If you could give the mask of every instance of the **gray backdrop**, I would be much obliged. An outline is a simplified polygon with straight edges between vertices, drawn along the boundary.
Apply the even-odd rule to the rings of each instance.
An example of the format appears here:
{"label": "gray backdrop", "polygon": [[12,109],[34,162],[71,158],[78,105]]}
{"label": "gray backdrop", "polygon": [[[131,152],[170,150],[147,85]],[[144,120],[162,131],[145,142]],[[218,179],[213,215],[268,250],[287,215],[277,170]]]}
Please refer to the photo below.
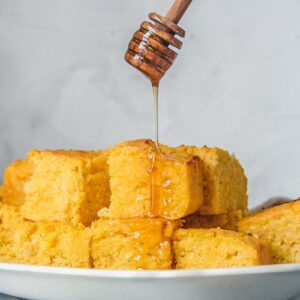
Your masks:
{"label": "gray backdrop", "polygon": [[[161,142],[174,145],[183,143],[201,145],[216,145],[233,151],[243,164],[249,179],[250,200],[253,205],[273,196],[297,197],[300,193],[300,143],[299,139],[300,121],[300,0],[195,0],[181,23],[188,33],[177,61],[161,83],[160,103],[161,115]],[[151,10],[164,14],[172,1],[142,0],[0,0],[0,172],[10,162],[25,155],[30,148],[71,148],[94,149],[104,148],[122,140],[154,136],[153,110],[150,85],[146,79],[122,60],[132,34]]]}

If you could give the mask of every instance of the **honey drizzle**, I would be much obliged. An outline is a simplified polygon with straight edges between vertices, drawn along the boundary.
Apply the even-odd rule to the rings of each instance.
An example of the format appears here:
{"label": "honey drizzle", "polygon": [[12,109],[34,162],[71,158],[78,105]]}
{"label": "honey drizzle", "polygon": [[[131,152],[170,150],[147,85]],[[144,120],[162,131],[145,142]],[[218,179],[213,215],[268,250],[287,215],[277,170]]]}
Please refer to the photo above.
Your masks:
{"label": "honey drizzle", "polygon": [[151,217],[158,217],[162,215],[162,204],[161,197],[162,187],[161,176],[162,166],[159,148],[155,147],[150,153],[149,157],[150,159],[150,168],[148,168],[148,172],[150,175],[150,197],[151,195],[150,207]]}
{"label": "honey drizzle", "polygon": [[157,217],[162,216],[163,212],[162,197],[163,192],[162,187],[162,180],[161,176],[162,172],[162,158],[164,155],[161,150],[159,144],[159,107],[158,96],[159,86],[158,82],[152,81],[153,100],[154,108],[155,132],[155,146],[149,155],[150,159],[150,168],[148,168],[148,172],[150,175],[151,180],[150,185],[150,194],[151,196],[150,205],[151,217]]}
{"label": "honey drizzle", "polygon": [[158,85],[152,85],[153,94],[154,104],[155,123],[155,143],[158,150],[160,151],[159,144],[159,118],[158,101],[158,89],[159,89]]}

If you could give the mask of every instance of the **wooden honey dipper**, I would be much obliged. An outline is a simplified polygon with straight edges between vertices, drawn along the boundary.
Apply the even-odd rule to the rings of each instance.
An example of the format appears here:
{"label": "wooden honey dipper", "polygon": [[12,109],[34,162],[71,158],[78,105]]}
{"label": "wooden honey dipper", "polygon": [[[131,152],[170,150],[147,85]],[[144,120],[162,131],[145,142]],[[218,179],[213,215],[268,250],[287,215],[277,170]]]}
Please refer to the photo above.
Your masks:
{"label": "wooden honey dipper", "polygon": [[165,17],[159,15],[153,12],[149,14],[149,17],[154,23],[147,21],[142,22],[139,30],[135,32],[128,46],[128,49],[125,55],[125,60],[143,73],[151,80],[153,86],[158,86],[160,80],[173,63],[177,56],[177,52],[176,52],[168,46],[173,46],[174,48],[181,49],[183,42],[175,37],[176,34],[183,38],[185,35],[185,31],[177,25],[192,1],[193,0],[175,0]]}

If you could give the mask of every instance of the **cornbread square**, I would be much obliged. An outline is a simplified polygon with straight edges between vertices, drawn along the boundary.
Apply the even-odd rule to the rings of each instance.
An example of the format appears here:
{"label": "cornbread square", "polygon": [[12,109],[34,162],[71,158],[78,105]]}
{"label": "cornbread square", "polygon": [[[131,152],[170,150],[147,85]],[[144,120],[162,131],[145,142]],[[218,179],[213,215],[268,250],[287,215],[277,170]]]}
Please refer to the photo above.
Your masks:
{"label": "cornbread square", "polygon": [[[12,224],[12,226],[8,227],[1,224],[0,227],[0,232],[2,232],[2,240],[0,244],[0,262],[8,262],[30,264],[32,261],[32,264],[37,264],[37,260],[35,256],[32,256],[33,253],[28,253],[26,245],[27,245],[31,242],[29,240],[31,235],[35,230],[36,226],[33,222],[29,221],[22,221],[21,223],[17,222]],[[19,259],[22,257],[27,257],[27,260],[23,259]]]}
{"label": "cornbread square", "polygon": [[198,213],[193,214],[188,216],[183,219],[183,228],[220,228],[230,230],[237,231],[237,223],[243,216],[243,211],[239,210],[225,214],[217,215],[202,215]]}
{"label": "cornbread square", "polygon": [[99,151],[71,151],[59,150],[53,151],[49,150],[41,151],[33,150],[28,155],[30,163],[34,166],[34,171],[30,179],[25,186],[26,201],[22,208],[22,213],[25,219],[36,221],[58,221],[68,223],[75,225],[80,224],[89,225],[92,221],[96,219],[98,210],[109,205],[110,194],[108,168],[107,163],[107,153]]}
{"label": "cornbread square", "polygon": [[251,266],[267,264],[272,264],[272,256],[271,251],[267,243],[240,233],[219,229],[179,229],[175,231],[173,243],[176,261],[176,269],[217,268]]}
{"label": "cornbread square", "polygon": [[200,208],[200,214],[207,215],[213,215],[226,214],[226,213],[238,210],[246,211],[248,199],[247,192],[247,180],[242,167],[238,160],[228,152],[219,148],[211,148],[206,146],[199,148],[192,146],[180,146],[176,149],[195,155],[199,156],[203,163],[204,169],[204,203]]}
{"label": "cornbread square", "polygon": [[94,268],[107,269],[142,269],[149,270],[170,269],[172,265],[171,236],[177,225],[176,221],[169,221],[157,218],[141,218],[139,219],[100,219],[94,222],[92,226],[92,237],[91,250]]}
{"label": "cornbread square", "polygon": [[185,153],[176,153],[164,154],[159,151],[153,141],[149,140],[137,140],[122,143],[110,149],[110,155],[108,160],[110,177],[111,191],[111,203],[109,209],[109,217],[114,218],[157,217],[163,217],[169,219],[178,219],[197,211],[203,202],[202,173],[202,166],[199,158]]}
{"label": "cornbread square", "polygon": [[247,216],[238,222],[238,230],[256,237],[262,238],[266,240],[271,244],[274,263],[300,263],[300,200],[296,200],[291,202],[263,210]]}
{"label": "cornbread square", "polygon": [[0,208],[0,262],[10,262],[26,264],[74,267],[85,267],[87,268],[91,266],[90,257],[90,229],[83,226],[79,226],[75,227],[71,225],[54,222],[35,222],[23,220],[19,211],[19,208],[11,205],[3,204]]}
{"label": "cornbread square", "polygon": [[25,160],[18,160],[9,165],[6,169],[4,173],[3,180],[3,185],[2,192],[3,202],[19,206],[23,204],[25,200],[25,196],[24,187],[25,184],[29,179],[32,174],[32,166],[29,161],[24,159]]}
{"label": "cornbread square", "polygon": [[39,265],[60,266],[69,267],[88,268],[91,266],[90,259],[90,250],[89,246],[90,240],[90,232],[89,228],[82,226],[75,227],[71,225],[52,222],[39,222],[35,223],[30,221],[24,221],[22,224],[18,223],[13,234],[13,240],[12,249],[16,256],[15,262],[17,263]]}

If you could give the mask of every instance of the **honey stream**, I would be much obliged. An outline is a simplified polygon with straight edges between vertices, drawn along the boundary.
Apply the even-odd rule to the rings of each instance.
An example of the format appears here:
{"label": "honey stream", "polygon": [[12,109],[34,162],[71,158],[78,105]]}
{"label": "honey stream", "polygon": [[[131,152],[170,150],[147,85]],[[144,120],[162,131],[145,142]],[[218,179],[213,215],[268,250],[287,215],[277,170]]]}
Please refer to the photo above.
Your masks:
{"label": "honey stream", "polygon": [[166,159],[171,159],[170,157],[163,153],[159,144],[159,102],[158,97],[159,93],[159,85],[152,82],[153,97],[154,111],[155,133],[155,145],[149,156],[150,160],[148,170],[151,180],[151,196],[150,209],[152,218],[155,217],[164,216],[163,197],[164,192],[162,182],[163,160]]}
{"label": "honey stream", "polygon": [[155,141],[157,149],[159,150],[159,118],[158,101],[158,94],[159,86],[157,85],[152,85],[153,94],[154,106],[155,125]]}

